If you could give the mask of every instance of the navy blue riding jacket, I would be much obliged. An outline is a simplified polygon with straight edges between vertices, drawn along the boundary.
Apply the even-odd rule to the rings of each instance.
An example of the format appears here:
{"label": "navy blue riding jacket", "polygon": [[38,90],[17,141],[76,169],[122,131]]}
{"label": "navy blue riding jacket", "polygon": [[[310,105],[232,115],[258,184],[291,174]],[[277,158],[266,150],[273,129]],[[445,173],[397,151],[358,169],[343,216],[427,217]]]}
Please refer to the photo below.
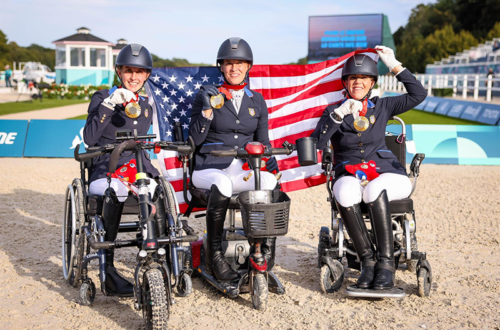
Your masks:
{"label": "navy blue riding jacket", "polygon": [[[124,105],[117,105],[113,111],[100,103],[111,94],[109,90],[103,90],[95,93],[92,97],[88,110],[88,115],[83,134],[84,142],[89,146],[102,146],[106,144],[116,142],[116,130],[123,129],[137,130],[138,135],[146,135],[152,123],[153,112],[151,107],[148,103],[147,97],[140,97],[139,102],[141,109],[141,114],[136,118],[130,118],[126,115]],[[92,173],[90,180],[91,182],[101,178],[105,178],[108,172],[110,154],[105,154],[94,159]],[[159,176],[158,170],[151,165],[149,154],[143,150],[142,157],[145,172],[154,177]],[[135,158],[132,151],[124,151],[118,163],[117,168]]]}
{"label": "navy blue riding jacket", "polygon": [[406,174],[406,170],[385,144],[385,137],[386,125],[391,117],[403,113],[412,109],[423,101],[427,94],[421,83],[417,81],[409,71],[405,69],[396,76],[404,85],[408,93],[399,96],[382,98],[374,97],[370,100],[373,107],[369,107],[365,116],[370,122],[368,129],[360,133],[354,126],[354,117],[348,114],[340,124],[333,121],[330,114],[342,104],[331,105],[326,108],[315,129],[311,136],[318,139],[317,148],[322,150],[331,139],[334,155],[334,163],[335,175],[337,179],[347,174],[344,166],[349,164],[353,165],[374,160],[378,166],[377,173],[387,173]]}
{"label": "navy blue riding jacket", "polygon": [[268,110],[263,96],[259,93],[250,90],[245,87],[245,91],[239,112],[237,113],[231,101],[226,99],[223,106],[219,109],[213,109],[213,119],[211,120],[202,115],[203,104],[201,90],[197,95],[193,104],[189,130],[189,134],[193,139],[196,146],[194,161],[194,170],[199,170],[211,168],[220,169],[225,169],[230,165],[234,158],[230,157],[215,157],[210,155],[211,150],[225,150],[242,148],[249,142],[254,141],[258,141],[271,148],[269,139],[268,128]]}

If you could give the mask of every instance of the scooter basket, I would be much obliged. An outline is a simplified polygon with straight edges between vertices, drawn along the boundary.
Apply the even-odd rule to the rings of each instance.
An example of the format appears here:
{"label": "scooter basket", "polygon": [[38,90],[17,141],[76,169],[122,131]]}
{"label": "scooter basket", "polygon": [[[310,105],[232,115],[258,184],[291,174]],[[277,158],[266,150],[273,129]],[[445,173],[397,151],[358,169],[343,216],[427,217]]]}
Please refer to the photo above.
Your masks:
{"label": "scooter basket", "polygon": [[274,237],[287,234],[288,230],[290,203],[290,199],[287,194],[281,191],[273,196],[273,191],[267,190],[259,190],[257,191],[249,191],[241,192],[238,196],[238,200],[241,207],[241,213],[244,232],[250,238]]}

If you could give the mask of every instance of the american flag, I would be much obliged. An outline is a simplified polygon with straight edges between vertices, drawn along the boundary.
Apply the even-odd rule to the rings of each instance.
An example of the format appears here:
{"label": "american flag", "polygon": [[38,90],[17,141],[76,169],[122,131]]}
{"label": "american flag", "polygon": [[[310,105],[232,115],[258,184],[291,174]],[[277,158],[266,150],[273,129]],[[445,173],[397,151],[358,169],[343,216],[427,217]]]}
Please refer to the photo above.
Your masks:
{"label": "american flag", "polygon": [[[262,94],[267,103],[269,114],[269,136],[273,147],[280,147],[286,141],[293,143],[299,138],[309,136],[314,129],[325,108],[342,100],[343,96],[342,92],[341,73],[345,61],[354,54],[363,53],[377,61],[378,57],[374,50],[368,49],[353,52],[336,59],[308,65],[255,65],[251,68],[249,85],[251,89]],[[154,68],[147,84],[147,92],[156,109],[154,119],[154,132],[160,140],[173,141],[173,126],[175,122],[181,122],[185,139],[187,136],[192,104],[197,93],[202,85],[219,84],[223,82],[223,76],[216,67],[186,67],[184,68]],[[325,178],[320,164],[304,167],[299,166],[295,152],[288,156],[276,156],[282,176],[280,182],[285,193],[325,183]],[[182,192],[182,164],[178,161],[176,152],[162,151],[158,157],[163,176],[173,184],[182,213],[187,208]],[[318,152],[318,161],[322,157]]]}

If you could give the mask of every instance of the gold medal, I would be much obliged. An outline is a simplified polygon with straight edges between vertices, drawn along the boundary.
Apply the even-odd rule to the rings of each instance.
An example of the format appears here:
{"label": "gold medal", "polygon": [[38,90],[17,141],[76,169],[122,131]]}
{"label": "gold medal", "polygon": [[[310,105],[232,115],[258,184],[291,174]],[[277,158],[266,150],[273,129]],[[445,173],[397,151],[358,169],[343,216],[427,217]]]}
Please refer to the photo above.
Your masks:
{"label": "gold medal", "polygon": [[141,113],[141,109],[140,105],[136,102],[131,102],[126,105],[125,110],[126,115],[130,118],[137,118]]}
{"label": "gold medal", "polygon": [[223,94],[219,94],[215,96],[211,96],[210,101],[211,106],[216,109],[220,109],[224,104],[224,99],[222,95]]}
{"label": "gold medal", "polygon": [[356,120],[355,118],[354,125],[355,129],[359,131],[364,131],[370,126],[369,121],[366,117],[362,116],[359,116]]}

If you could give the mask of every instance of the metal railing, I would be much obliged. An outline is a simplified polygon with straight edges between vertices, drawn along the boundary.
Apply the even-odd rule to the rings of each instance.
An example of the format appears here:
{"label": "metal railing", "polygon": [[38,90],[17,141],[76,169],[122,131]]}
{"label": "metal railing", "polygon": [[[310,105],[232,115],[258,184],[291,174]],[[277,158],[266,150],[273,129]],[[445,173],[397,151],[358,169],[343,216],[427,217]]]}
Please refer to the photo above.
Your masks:
{"label": "metal railing", "polygon": [[[474,100],[478,100],[480,95],[485,97],[486,101],[490,102],[492,99],[492,95],[500,95],[500,78],[493,78],[484,74],[443,74],[439,75],[435,74],[419,74],[414,76],[421,82],[423,86],[428,92],[428,96],[433,96],[433,89],[442,89],[449,88],[453,90],[452,97],[461,97],[465,99],[470,95]],[[387,75],[385,76],[379,76],[378,84],[381,89],[385,91],[406,92],[402,83],[397,80],[395,76]]]}

